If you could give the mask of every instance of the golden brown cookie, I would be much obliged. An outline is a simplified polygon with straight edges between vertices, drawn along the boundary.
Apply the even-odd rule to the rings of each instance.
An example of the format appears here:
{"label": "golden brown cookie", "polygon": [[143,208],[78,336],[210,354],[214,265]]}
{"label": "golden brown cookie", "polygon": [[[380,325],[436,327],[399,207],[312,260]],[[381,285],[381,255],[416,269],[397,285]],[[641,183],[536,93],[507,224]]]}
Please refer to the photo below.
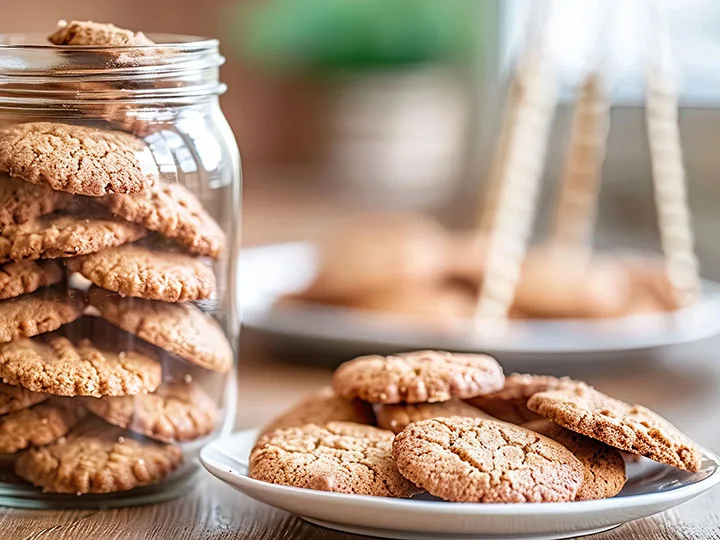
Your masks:
{"label": "golden brown cookie", "polygon": [[41,260],[39,261],[25,261],[11,262],[0,266],[0,300],[4,300],[33,292],[40,288],[56,284],[65,279],[65,273],[61,264],[54,260]]}
{"label": "golden brown cookie", "polygon": [[596,440],[571,431],[545,419],[524,423],[522,427],[541,434],[560,443],[573,453],[583,466],[584,474],[582,486],[576,495],[576,500],[590,500],[607,498],[615,496],[621,491],[627,480],[624,460],[620,451]]}
{"label": "golden brown cookie", "polygon": [[50,396],[47,394],[30,391],[20,386],[12,386],[4,383],[0,383],[0,415],[22,410],[47,400]]}
{"label": "golden brown cookie", "polygon": [[200,259],[181,253],[157,249],[139,245],[130,244],[88,255],[67,260],[66,265],[70,271],[79,273],[99,287],[122,295],[166,302],[182,302],[209,298],[215,294],[216,281],[212,269]]}
{"label": "golden brown cookie", "polygon": [[701,453],[696,444],[666,420],[648,409],[639,405],[631,405],[605,395],[583,383],[575,382],[550,391],[535,394],[528,400],[528,408],[566,428],[603,442],[618,449],[644,456],[659,462],[696,473],[700,469]]}
{"label": "golden brown cookie", "polygon": [[0,343],[5,343],[15,339],[31,337],[56,330],[61,326],[77,319],[82,315],[85,305],[83,296],[79,291],[65,290],[52,288],[39,290],[33,293],[21,296],[0,302]]}
{"label": "golden brown cookie", "polygon": [[161,381],[161,366],[155,359],[135,351],[112,352],[104,340],[102,347],[97,347],[87,338],[74,343],[56,332],[29,339],[23,338],[0,345],[0,375],[5,383],[22,386],[32,391],[64,396],[121,396],[155,391]]}
{"label": "golden brown cookie", "polygon": [[127,432],[97,419],[89,418],[70,431],[68,435],[46,446],[32,448],[19,456],[15,462],[15,473],[47,492],[58,493],[70,493],[80,495],[90,493],[108,493],[127,490],[159,482],[165,478],[182,463],[182,454],[179,448],[146,440],[136,440]]}
{"label": "golden brown cookie", "polygon": [[102,46],[133,47],[155,44],[148,38],[141,32],[135,32],[117,27],[111,24],[98,23],[90,21],[59,21],[57,29],[47,38],[52,44],[59,45]]}
{"label": "golden brown cookie", "polygon": [[193,304],[185,303],[170,304],[158,301],[124,297],[94,286],[88,292],[88,303],[97,309],[105,320],[139,337],[190,362],[210,370],[226,373],[231,369],[233,361],[233,351],[219,323],[209,315],[205,314]]}
{"label": "golden brown cookie", "polygon": [[29,221],[23,224],[5,227],[0,235],[0,261],[16,260],[32,260],[50,258],[65,258],[88,254],[137,240],[145,236],[146,230],[139,225],[108,217],[99,212],[85,212],[74,215],[51,214]]}
{"label": "golden brown cookie", "polygon": [[663,259],[637,256],[635,257],[627,257],[622,260],[629,273],[632,285],[632,291],[629,314],[652,313],[679,309],[680,305],[675,291],[667,276],[667,270]]}
{"label": "golden brown cookie", "polygon": [[339,396],[348,399],[356,398],[373,403],[418,403],[447,401],[453,398],[467,398],[495,391],[502,387],[504,378],[502,369],[492,357],[480,354],[456,354],[439,351],[416,351],[387,356],[372,355],[360,357],[342,364],[335,372],[333,378],[333,388]]}
{"label": "golden brown cookie", "polygon": [[35,185],[22,180],[16,179],[4,174],[0,174],[0,233],[7,226],[21,224],[39,217],[68,207],[72,201],[71,195],[55,190],[43,185]]}
{"label": "golden brown cookie", "polygon": [[163,383],[153,393],[128,396],[93,398],[85,398],[82,403],[93,413],[110,423],[162,442],[180,442],[194,440],[209,434],[213,429],[217,420],[218,410],[212,399],[193,383]]}
{"label": "golden brown cookie", "polygon": [[554,388],[570,380],[566,378],[561,379],[551,376],[514,373],[506,377],[503,388],[492,393],[467,399],[468,403],[484,411],[495,418],[511,423],[518,424],[542,418],[527,408],[527,400],[536,393]]}
{"label": "golden brown cookie", "polygon": [[330,422],[349,422],[360,424],[374,425],[375,421],[371,405],[359,400],[346,400],[336,396],[331,387],[326,387],[295,404],[292,408],[274,419],[261,430],[263,434],[282,429],[302,426],[308,424],[314,424],[322,426]]}
{"label": "golden brown cookie", "polygon": [[187,248],[191,253],[218,258],[224,249],[225,235],[215,220],[207,213],[198,200],[189,190],[180,184],[157,181],[148,192],[129,195],[108,195],[100,198],[99,202],[107,207],[115,214],[133,223],[138,223],[151,230],[158,232],[167,238],[175,239]]}
{"label": "golden brown cookie", "polygon": [[312,424],[275,431],[260,438],[251,453],[249,471],[252,478],[272,483],[302,488],[350,494],[392,497],[409,497],[420,490],[400,475],[390,454],[394,433],[369,426],[345,422],[332,422],[322,427]]}
{"label": "golden brown cookie", "polygon": [[398,433],[405,429],[409,424],[423,420],[455,416],[493,420],[491,416],[480,410],[458,399],[453,399],[449,401],[434,403],[400,404],[375,404],[374,410],[379,427]]}
{"label": "golden brown cookie", "polygon": [[32,445],[41,446],[52,442],[65,435],[80,419],[84,411],[75,404],[57,400],[52,401],[0,416],[0,453],[10,454],[26,448]]}
{"label": "golden brown cookie", "polygon": [[33,184],[45,184],[55,190],[90,196],[99,196],[111,193],[136,193],[148,189],[158,177],[157,167],[149,149],[143,140],[129,134],[118,131],[103,130],[81,126],[46,122],[35,122],[14,125],[0,129],[0,170]]}
{"label": "golden brown cookie", "polygon": [[523,502],[552,502],[573,501],[582,484],[583,470],[581,463],[563,445],[536,433],[510,424],[481,419],[451,417],[439,419],[431,419],[411,424],[395,438],[392,453],[401,474],[433,495],[452,502],[489,502],[500,503]]}

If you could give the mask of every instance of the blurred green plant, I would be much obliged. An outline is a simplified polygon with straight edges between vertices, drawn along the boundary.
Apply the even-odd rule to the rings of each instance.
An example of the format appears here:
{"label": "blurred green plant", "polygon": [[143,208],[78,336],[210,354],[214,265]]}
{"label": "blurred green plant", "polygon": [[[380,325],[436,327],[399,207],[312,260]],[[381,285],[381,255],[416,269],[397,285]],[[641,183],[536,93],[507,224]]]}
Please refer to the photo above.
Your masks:
{"label": "blurred green plant", "polygon": [[267,0],[255,5],[236,5],[231,13],[227,39],[236,51],[252,61],[270,67],[318,70],[344,70],[394,66],[430,62],[451,62],[465,59],[473,50],[477,37],[479,11],[475,0]]}

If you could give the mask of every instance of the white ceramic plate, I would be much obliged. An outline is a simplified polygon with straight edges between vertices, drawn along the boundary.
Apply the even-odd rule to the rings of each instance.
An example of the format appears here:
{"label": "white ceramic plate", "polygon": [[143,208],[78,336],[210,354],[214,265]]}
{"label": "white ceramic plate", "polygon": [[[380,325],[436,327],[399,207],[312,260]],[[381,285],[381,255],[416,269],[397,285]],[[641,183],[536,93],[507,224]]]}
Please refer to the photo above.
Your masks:
{"label": "white ceramic plate", "polygon": [[309,522],[336,530],[385,538],[418,540],[441,539],[549,539],[564,538],[601,532],[631,521],[659,513],[686,502],[720,483],[720,457],[703,448],[702,470],[694,474],[645,460],[628,466],[628,483],[619,495],[611,499],[565,503],[501,504],[468,504],[443,502],[428,496],[410,500],[340,494],[274,485],[249,478],[247,468],[249,454],[257,436],[257,430],[246,430],[229,435],[210,444],[201,451],[200,460],[210,473],[253,499],[298,515]]}
{"label": "white ceramic plate", "polygon": [[408,323],[390,315],[354,309],[313,304],[300,304],[273,309],[275,302],[283,295],[303,290],[314,277],[316,270],[316,255],[312,245],[305,243],[271,245],[243,250],[239,267],[239,306],[244,325],[281,337],[369,350],[380,353],[386,350],[437,349],[513,354],[596,353],[651,349],[701,340],[720,333],[720,284],[705,281],[703,297],[693,306],[676,312],[641,315],[605,320],[512,320],[504,333],[492,336],[476,334],[469,321],[467,329],[434,330]]}

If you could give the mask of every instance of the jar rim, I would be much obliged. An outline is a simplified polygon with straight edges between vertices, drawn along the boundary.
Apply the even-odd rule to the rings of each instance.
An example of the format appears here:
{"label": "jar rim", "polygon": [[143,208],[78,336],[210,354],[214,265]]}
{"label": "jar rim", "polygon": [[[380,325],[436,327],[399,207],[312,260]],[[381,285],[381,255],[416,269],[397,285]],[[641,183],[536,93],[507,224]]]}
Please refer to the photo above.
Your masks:
{"label": "jar rim", "polygon": [[47,35],[42,33],[2,32],[0,36],[0,52],[11,50],[33,50],[62,51],[70,54],[74,51],[86,53],[96,51],[106,53],[110,51],[114,51],[120,54],[135,50],[157,50],[180,51],[185,49],[200,50],[216,49],[219,45],[219,40],[215,38],[210,38],[192,35],[165,33],[152,33],[144,34],[156,43],[146,45],[126,46],[102,45],[58,45],[47,42]]}

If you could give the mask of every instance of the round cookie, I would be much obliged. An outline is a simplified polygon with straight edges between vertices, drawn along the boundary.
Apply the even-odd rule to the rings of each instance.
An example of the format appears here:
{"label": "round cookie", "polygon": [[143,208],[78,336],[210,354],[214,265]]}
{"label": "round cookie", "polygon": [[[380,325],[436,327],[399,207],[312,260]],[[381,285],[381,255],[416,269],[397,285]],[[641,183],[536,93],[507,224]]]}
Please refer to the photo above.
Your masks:
{"label": "round cookie", "polygon": [[215,220],[207,213],[198,200],[189,190],[180,184],[158,181],[150,188],[149,192],[129,195],[108,195],[100,198],[99,202],[108,208],[115,214],[133,223],[138,223],[151,230],[158,232],[167,238],[175,239],[187,248],[191,253],[218,258],[224,249],[225,234]]}
{"label": "round cookie", "polygon": [[98,23],[90,21],[74,21],[60,21],[56,30],[47,38],[50,42],[56,45],[97,46],[135,47],[155,44],[141,32],[137,33],[108,24]]}
{"label": "round cookie", "polygon": [[57,260],[40,260],[38,261],[23,261],[11,262],[0,266],[0,300],[4,300],[33,292],[40,288],[56,284],[63,280],[65,276],[64,269]]}
{"label": "round cookie", "polygon": [[66,265],[70,271],[77,272],[101,288],[128,296],[168,302],[183,302],[209,298],[215,294],[216,281],[212,269],[199,259],[183,253],[164,250],[157,250],[144,246],[130,244],[88,255],[67,260]]}
{"label": "round cookie", "polygon": [[29,339],[23,338],[0,345],[0,376],[5,383],[22,386],[32,391],[64,396],[89,396],[100,397],[104,395],[119,396],[155,391],[161,381],[161,366],[155,359],[135,351],[113,352],[96,347],[86,338],[76,344],[56,332]]}
{"label": "round cookie", "polygon": [[391,431],[397,434],[406,428],[409,424],[427,419],[449,417],[453,416],[475,418],[481,418],[493,421],[494,418],[480,410],[458,399],[454,399],[449,401],[436,403],[398,404],[375,404],[374,409],[378,426]]}
{"label": "round cookie", "polygon": [[148,189],[158,177],[157,166],[149,149],[142,139],[119,131],[103,130],[81,126],[47,122],[34,122],[14,125],[0,129],[0,170],[33,184],[45,184],[55,190],[90,196],[100,196],[110,193],[136,193]]}
{"label": "round cookie", "polygon": [[146,230],[138,225],[115,219],[110,219],[100,213],[91,212],[75,215],[51,214],[27,222],[23,224],[6,227],[0,234],[0,261],[73,257],[91,253],[137,240],[145,236]]}
{"label": "round cookie", "polygon": [[46,400],[50,397],[48,394],[30,391],[20,386],[14,386],[3,383],[0,383],[0,415],[4,415],[12,412],[19,411],[40,403]]}
{"label": "round cookie", "polygon": [[439,351],[416,351],[387,356],[372,355],[360,357],[342,364],[333,375],[333,387],[339,396],[348,399],[358,398],[373,403],[417,403],[447,401],[454,397],[467,398],[495,391],[502,387],[504,378],[501,367],[492,357],[480,354],[455,354]]}
{"label": "round cookie", "polygon": [[374,425],[375,419],[371,405],[359,400],[347,400],[337,397],[331,387],[327,387],[295,404],[291,409],[272,420],[269,424],[262,429],[262,434],[269,433],[277,430],[302,426],[308,424],[314,424],[322,426],[330,422],[349,422],[360,424]]}
{"label": "round cookie", "polygon": [[583,466],[584,472],[583,483],[576,496],[576,500],[589,500],[609,498],[615,496],[621,491],[627,480],[624,460],[620,451],[598,441],[566,429],[550,421],[542,419],[524,423],[522,427],[541,434],[552,439],[561,444],[573,453]]}
{"label": "round cookie", "polygon": [[42,289],[30,294],[24,295],[0,302],[0,343],[5,343],[15,339],[31,337],[56,330],[61,326],[77,319],[82,315],[85,305],[83,297],[78,291],[50,289]]}
{"label": "round cookie", "polygon": [[191,383],[163,383],[153,393],[128,396],[93,398],[86,398],[82,401],[89,411],[110,423],[162,442],[181,442],[194,440],[209,434],[214,428],[218,412],[215,403],[198,387]]}
{"label": "round cookie", "polygon": [[510,424],[481,419],[450,417],[420,421],[410,425],[395,438],[392,453],[398,468],[404,476],[433,495],[452,502],[510,503],[515,502],[554,502],[573,501],[582,484],[583,470],[581,463],[563,445],[536,433]]}
{"label": "round cookie", "polygon": [[82,415],[83,410],[73,403],[52,402],[42,403],[33,407],[9,413],[0,417],[0,453],[11,454],[24,449],[32,445],[41,446],[52,442],[65,435],[72,427],[76,425]]}
{"label": "round cookie", "polygon": [[9,176],[5,174],[0,174],[0,233],[7,226],[21,224],[46,214],[68,207],[72,201],[71,195],[54,190],[47,186],[41,185],[35,185]]}
{"label": "round cookie", "polygon": [[616,448],[685,470],[697,472],[701,465],[701,453],[696,444],[666,420],[650,410],[639,405],[631,405],[605,395],[585,384],[577,382],[565,385],[557,389],[533,395],[528,402],[528,408],[570,430],[598,440]]}
{"label": "round cookie", "polygon": [[312,424],[275,431],[260,438],[251,452],[249,470],[251,478],[267,482],[302,488],[350,494],[392,497],[409,497],[420,490],[400,475],[390,454],[394,434],[388,431],[368,426],[345,422],[332,422],[322,427]]}
{"label": "round cookie", "polygon": [[124,297],[93,286],[88,293],[88,303],[97,309],[105,320],[159,347],[201,367],[226,374],[231,369],[233,361],[233,351],[222,329],[215,319],[205,314],[197,307],[188,303],[170,304],[158,301]]}
{"label": "round cookie", "polygon": [[19,456],[15,462],[15,473],[49,493],[70,493],[80,495],[90,493],[108,493],[128,490],[159,482],[165,478],[182,463],[182,454],[179,448],[146,440],[134,440],[127,432],[97,419],[90,418],[77,426],[64,437],[46,446],[34,447]]}
{"label": "round cookie", "polygon": [[514,373],[506,377],[503,388],[495,392],[486,395],[473,397],[465,400],[470,404],[484,411],[495,418],[511,423],[518,424],[542,418],[527,408],[527,400],[535,393],[552,389],[568,381],[567,378],[560,379],[551,376]]}

